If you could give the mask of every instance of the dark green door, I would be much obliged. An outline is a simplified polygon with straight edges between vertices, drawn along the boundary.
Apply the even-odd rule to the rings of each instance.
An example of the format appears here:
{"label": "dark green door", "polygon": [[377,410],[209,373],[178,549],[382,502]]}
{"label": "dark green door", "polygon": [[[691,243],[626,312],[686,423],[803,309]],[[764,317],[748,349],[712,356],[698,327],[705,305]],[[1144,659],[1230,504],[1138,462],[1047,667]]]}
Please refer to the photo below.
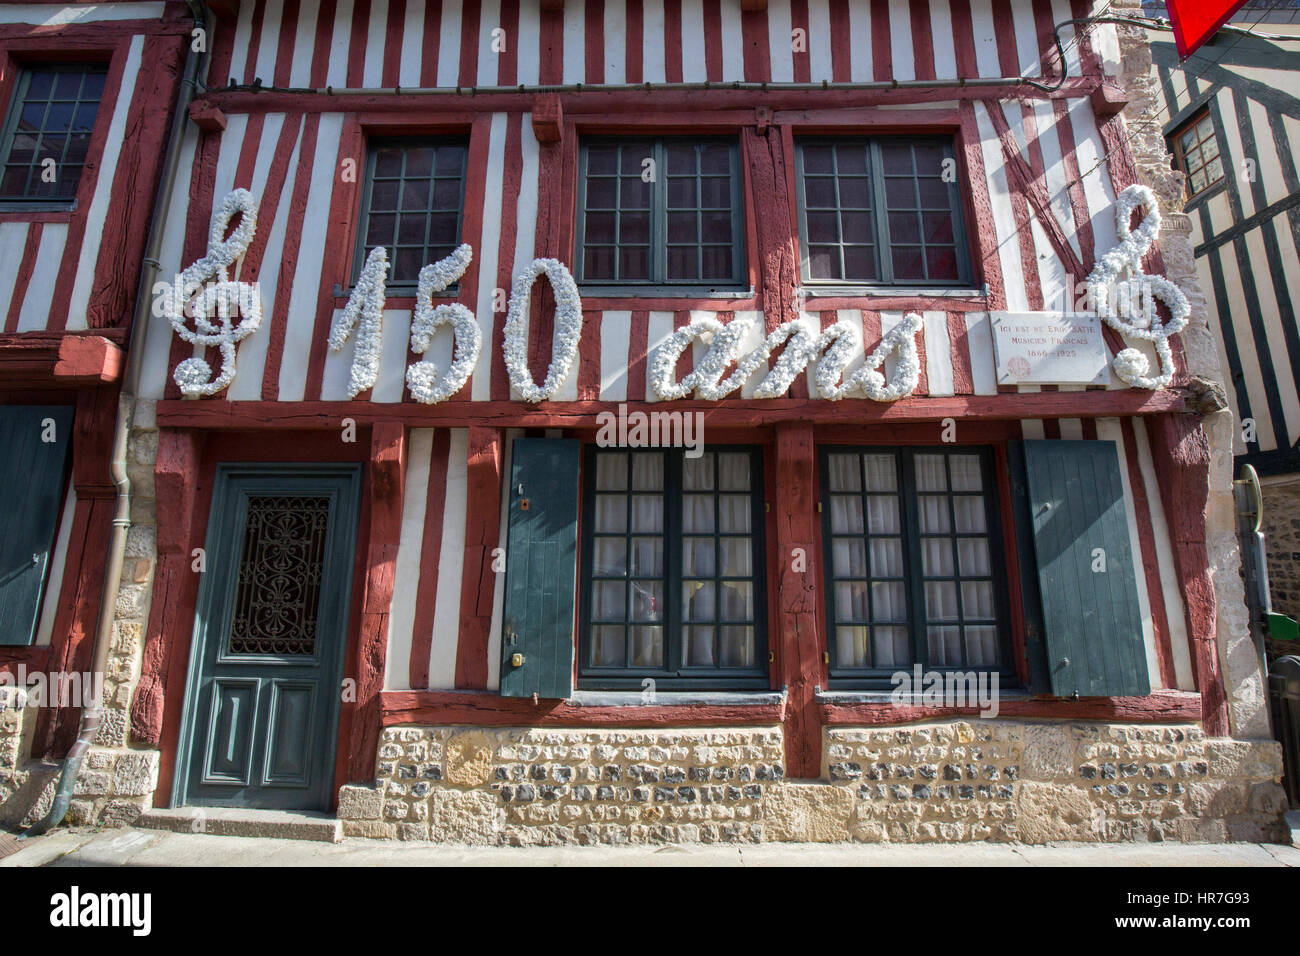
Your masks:
{"label": "dark green door", "polygon": [[219,465],[217,472],[199,593],[177,784],[177,803],[323,811],[330,806],[356,530],[360,475],[358,466]]}

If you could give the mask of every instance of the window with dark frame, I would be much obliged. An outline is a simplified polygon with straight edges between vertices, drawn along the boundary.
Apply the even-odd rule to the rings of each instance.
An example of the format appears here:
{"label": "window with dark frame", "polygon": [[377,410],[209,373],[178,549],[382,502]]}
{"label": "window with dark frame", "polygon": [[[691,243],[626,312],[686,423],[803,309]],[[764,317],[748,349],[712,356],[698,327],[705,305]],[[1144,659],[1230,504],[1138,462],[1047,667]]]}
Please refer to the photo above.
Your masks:
{"label": "window with dark frame", "polygon": [[580,151],[577,280],[587,285],[620,284],[705,287],[711,285],[734,286],[743,281],[744,245],[738,142],[726,139],[662,138],[583,141]]}
{"label": "window with dark frame", "polygon": [[752,688],[768,686],[766,645],[761,452],[755,448],[716,446],[694,459],[679,448],[635,450],[590,447],[585,457],[579,676],[584,687],[638,688],[647,676],[665,685]]}
{"label": "window with dark frame", "polygon": [[1191,118],[1173,134],[1175,167],[1185,173],[1188,199],[1203,193],[1224,179],[1224,168],[1208,107]]}
{"label": "window with dark frame", "polygon": [[0,175],[0,201],[72,202],[75,198],[108,72],[103,64],[80,63],[65,65],[35,65],[21,69],[0,140],[3,171]]}
{"label": "window with dark frame", "polygon": [[423,140],[380,140],[369,143],[354,275],[355,279],[370,252],[379,245],[388,249],[390,268],[388,279],[390,285],[414,286],[424,265],[439,261],[453,252],[460,243],[468,142],[463,139],[442,138]]}
{"label": "window with dark frame", "polygon": [[1005,594],[998,503],[990,449],[943,450],[927,448],[823,447],[820,452],[828,640],[831,680],[887,684],[890,673],[919,664],[929,669],[1014,672],[1005,623]]}
{"label": "window with dark frame", "polygon": [[955,181],[956,162],[951,139],[900,137],[838,138],[802,138],[796,141],[796,166],[803,281],[810,284],[948,285],[973,282],[959,194]]}

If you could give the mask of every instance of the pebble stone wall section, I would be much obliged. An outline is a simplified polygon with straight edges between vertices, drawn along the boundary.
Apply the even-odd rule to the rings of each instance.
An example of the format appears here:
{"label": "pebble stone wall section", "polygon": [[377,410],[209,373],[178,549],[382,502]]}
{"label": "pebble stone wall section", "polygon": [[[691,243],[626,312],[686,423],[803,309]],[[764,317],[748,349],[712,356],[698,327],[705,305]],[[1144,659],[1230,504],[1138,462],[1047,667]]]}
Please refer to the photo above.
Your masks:
{"label": "pebble stone wall section", "polygon": [[1196,725],[1144,726],[957,721],[871,729],[826,729],[823,742],[823,782],[794,782],[783,779],[781,729],[771,728],[663,730],[564,730],[401,727],[385,729],[380,743],[375,787],[342,787],[338,812],[348,836],[490,845],[522,845],[795,841],[823,842],[1110,841],[1275,841],[1283,838],[1280,746],[1275,743],[1207,739]]}

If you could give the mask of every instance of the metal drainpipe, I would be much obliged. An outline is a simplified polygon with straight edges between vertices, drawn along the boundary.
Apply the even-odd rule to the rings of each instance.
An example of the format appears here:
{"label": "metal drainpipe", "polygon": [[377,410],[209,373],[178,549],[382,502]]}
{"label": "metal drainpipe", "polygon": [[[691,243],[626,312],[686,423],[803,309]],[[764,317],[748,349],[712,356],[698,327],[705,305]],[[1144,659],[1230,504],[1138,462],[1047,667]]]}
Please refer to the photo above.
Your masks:
{"label": "metal drainpipe", "polygon": [[[126,469],[127,448],[149,318],[153,283],[157,275],[164,226],[170,208],[176,171],[179,164],[179,144],[188,116],[188,110],[212,39],[207,8],[203,0],[187,0],[195,28],[205,32],[204,52],[195,52],[191,43],[181,81],[150,226],[150,235],[142,266],[128,349],[128,363],[119,398],[110,473],[118,493],[95,640],[92,674],[103,674],[106,670],[117,596],[120,586],[130,520],[131,485]],[[98,733],[104,709],[102,698],[96,696],[83,710],[78,736],[64,760],[61,775],[49,813],[19,838],[41,835],[59,824],[66,814],[83,759]]]}

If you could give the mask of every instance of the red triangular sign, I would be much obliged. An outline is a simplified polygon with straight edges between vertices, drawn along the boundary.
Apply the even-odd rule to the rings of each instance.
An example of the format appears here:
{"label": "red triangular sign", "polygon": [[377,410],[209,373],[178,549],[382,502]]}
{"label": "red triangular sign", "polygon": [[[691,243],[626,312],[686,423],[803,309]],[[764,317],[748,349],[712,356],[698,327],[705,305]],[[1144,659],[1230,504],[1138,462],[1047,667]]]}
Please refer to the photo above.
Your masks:
{"label": "red triangular sign", "polygon": [[1176,45],[1181,58],[1186,58],[1207,41],[1247,0],[1164,0],[1172,22]]}

